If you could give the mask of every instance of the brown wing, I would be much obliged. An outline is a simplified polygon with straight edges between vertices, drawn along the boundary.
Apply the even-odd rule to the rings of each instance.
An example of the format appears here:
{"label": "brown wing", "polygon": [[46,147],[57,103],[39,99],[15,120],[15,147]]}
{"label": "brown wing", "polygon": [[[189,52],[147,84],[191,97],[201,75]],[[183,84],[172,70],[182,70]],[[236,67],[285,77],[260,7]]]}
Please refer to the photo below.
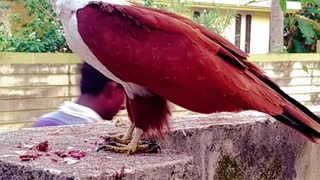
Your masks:
{"label": "brown wing", "polygon": [[198,30],[206,36],[211,40],[214,41],[220,45],[228,51],[237,58],[244,59],[245,59],[249,56],[240,49],[234,45],[218,34],[209,30],[206,28],[185,17],[159,9],[146,7],[143,7],[136,5],[140,8],[153,11],[159,13],[166,15],[179,20],[194,28]]}
{"label": "brown wing", "polygon": [[277,84],[263,73],[257,66],[247,60],[248,55],[241,50],[237,47],[222,37],[218,34],[208,30],[208,29],[194,22],[189,19],[179,15],[161,10],[153,8],[139,7],[141,8],[148,9],[159,13],[164,14],[177,19],[200,31],[201,32],[211,40],[215,41],[216,42],[224,48],[224,51],[228,51],[232,53],[232,54],[237,60],[235,61],[239,61],[242,66],[249,68],[250,71],[262,81],[272,88],[273,89],[290,102],[298,107],[302,110],[307,114],[315,119],[319,118],[311,112],[304,106],[302,105],[294,99],[289,96],[284,92],[283,92]]}
{"label": "brown wing", "polygon": [[78,24],[78,29],[84,41],[100,61],[112,72],[124,81],[133,82],[147,88],[157,94],[181,106],[195,111],[207,113],[221,111],[235,111],[253,109],[274,115],[281,113],[284,100],[271,88],[261,81],[252,69],[251,64],[244,59],[247,55],[222,38],[215,36],[208,31],[195,25],[186,23],[184,19],[174,17],[138,6],[124,6],[99,3],[93,3],[77,12]]}

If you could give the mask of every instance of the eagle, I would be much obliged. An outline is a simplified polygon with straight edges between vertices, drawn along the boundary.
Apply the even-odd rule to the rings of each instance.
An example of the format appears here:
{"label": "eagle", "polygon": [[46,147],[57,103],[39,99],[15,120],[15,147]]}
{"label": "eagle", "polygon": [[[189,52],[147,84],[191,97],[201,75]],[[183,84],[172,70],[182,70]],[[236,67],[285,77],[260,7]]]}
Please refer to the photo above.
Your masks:
{"label": "eagle", "polygon": [[72,51],[93,67],[112,80],[122,85],[126,92],[126,102],[128,114],[132,124],[126,134],[121,138],[116,139],[122,146],[105,145],[106,150],[133,154],[143,147],[139,140],[143,134],[154,134],[160,137],[169,130],[170,102],[192,111],[206,114],[220,112],[238,112],[248,110],[256,110],[270,115],[315,143],[320,143],[320,119],[305,107],[287,94],[255,65],[248,61],[248,55],[231,43],[219,35],[185,17],[159,9],[146,7],[123,0],[50,0],[54,10],[62,23],[66,40]]}

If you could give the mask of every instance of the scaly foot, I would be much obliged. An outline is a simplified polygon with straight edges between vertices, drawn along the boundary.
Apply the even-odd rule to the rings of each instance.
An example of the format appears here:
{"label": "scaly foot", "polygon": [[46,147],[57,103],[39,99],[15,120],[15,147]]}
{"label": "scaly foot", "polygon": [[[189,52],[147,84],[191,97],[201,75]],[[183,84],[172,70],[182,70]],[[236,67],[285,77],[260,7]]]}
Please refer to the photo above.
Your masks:
{"label": "scaly foot", "polygon": [[146,141],[139,141],[140,138],[142,134],[143,133],[141,129],[136,128],[134,131],[134,134],[132,139],[128,144],[124,144],[114,139],[116,138],[108,137],[105,139],[105,144],[97,149],[97,151],[103,150],[103,149],[107,151],[111,151],[119,153],[126,153],[130,154],[139,153],[156,153],[160,151],[161,150],[159,145],[153,142],[150,143]]}
{"label": "scaly foot", "polygon": [[118,153],[126,153],[130,154],[141,153],[157,153],[161,151],[161,149],[159,145],[155,143],[150,143],[145,141],[141,141],[141,142],[142,143],[137,146],[134,145],[129,143],[128,145],[125,145],[114,142],[111,142],[102,146],[101,146],[96,150],[98,151],[102,150],[115,152]]}
{"label": "scaly foot", "polygon": [[110,136],[104,137],[104,138],[107,143],[110,142],[114,142],[122,144],[127,145],[129,144],[132,138],[132,136],[135,126],[134,128],[134,124],[131,124],[128,130],[125,135],[115,136]]}
{"label": "scaly foot", "polygon": [[107,136],[102,138],[104,138],[106,142],[113,142],[125,145],[128,145],[130,143],[131,139],[132,138],[124,138],[124,135],[119,135],[121,136]]}

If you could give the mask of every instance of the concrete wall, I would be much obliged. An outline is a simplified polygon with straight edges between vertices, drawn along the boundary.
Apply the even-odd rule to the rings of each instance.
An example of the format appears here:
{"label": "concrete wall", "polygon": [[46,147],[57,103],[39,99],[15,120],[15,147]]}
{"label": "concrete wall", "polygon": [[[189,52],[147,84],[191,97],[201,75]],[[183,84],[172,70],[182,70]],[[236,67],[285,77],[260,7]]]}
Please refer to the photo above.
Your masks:
{"label": "concrete wall", "polygon": [[65,101],[71,100],[78,96],[79,92],[78,85],[79,74],[78,76],[79,59],[73,55],[38,54],[20,53],[1,53],[0,58],[0,130],[7,129],[13,129],[30,126],[40,115],[54,110]]}
{"label": "concrete wall", "polygon": [[[79,77],[78,70],[80,61],[77,56],[70,54],[52,54],[0,53],[0,130],[15,129],[22,127],[29,127],[40,115],[54,110],[65,101],[74,100],[79,94],[78,83]],[[320,71],[315,69],[320,56],[316,54],[302,55],[304,54],[285,55],[253,55],[250,60],[254,61],[287,92],[295,98],[307,105],[315,105],[320,104],[319,94],[320,90]],[[309,74],[302,70],[302,65],[306,65],[310,66],[311,70]],[[185,114],[187,112],[182,109],[177,107],[175,115]],[[127,115],[125,111],[121,111],[116,118],[122,118]]]}
{"label": "concrete wall", "polygon": [[57,65],[43,64],[45,65],[36,64],[32,65],[0,65],[0,119],[0,123],[7,124],[7,127],[16,128],[17,122],[19,127],[22,125],[29,125],[39,116],[56,108],[65,101],[71,100],[71,99],[79,95],[78,84],[79,75],[77,74],[78,70],[78,64]]}

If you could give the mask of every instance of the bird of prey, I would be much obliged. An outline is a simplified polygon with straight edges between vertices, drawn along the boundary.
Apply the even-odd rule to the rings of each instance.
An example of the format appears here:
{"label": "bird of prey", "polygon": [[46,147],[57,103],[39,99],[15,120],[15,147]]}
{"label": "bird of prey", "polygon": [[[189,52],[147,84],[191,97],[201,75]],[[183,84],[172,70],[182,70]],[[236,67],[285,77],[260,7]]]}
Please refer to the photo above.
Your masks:
{"label": "bird of prey", "polygon": [[189,110],[201,113],[230,112],[237,112],[247,110],[256,110],[270,115],[303,135],[313,142],[320,142],[320,119],[305,107],[284,92],[256,66],[247,60],[248,55],[219,35],[185,17],[158,9],[145,7],[122,0],[51,0],[54,10],[61,20],[69,47],[85,61],[109,78],[119,83],[124,87],[127,97],[127,106],[128,114],[132,124],[125,136],[116,142],[121,142],[125,145],[119,147],[108,145],[105,149],[120,152],[134,153],[140,148],[139,139],[143,133],[154,133],[161,136],[169,127],[168,118],[170,114],[168,102],[172,102]]}

